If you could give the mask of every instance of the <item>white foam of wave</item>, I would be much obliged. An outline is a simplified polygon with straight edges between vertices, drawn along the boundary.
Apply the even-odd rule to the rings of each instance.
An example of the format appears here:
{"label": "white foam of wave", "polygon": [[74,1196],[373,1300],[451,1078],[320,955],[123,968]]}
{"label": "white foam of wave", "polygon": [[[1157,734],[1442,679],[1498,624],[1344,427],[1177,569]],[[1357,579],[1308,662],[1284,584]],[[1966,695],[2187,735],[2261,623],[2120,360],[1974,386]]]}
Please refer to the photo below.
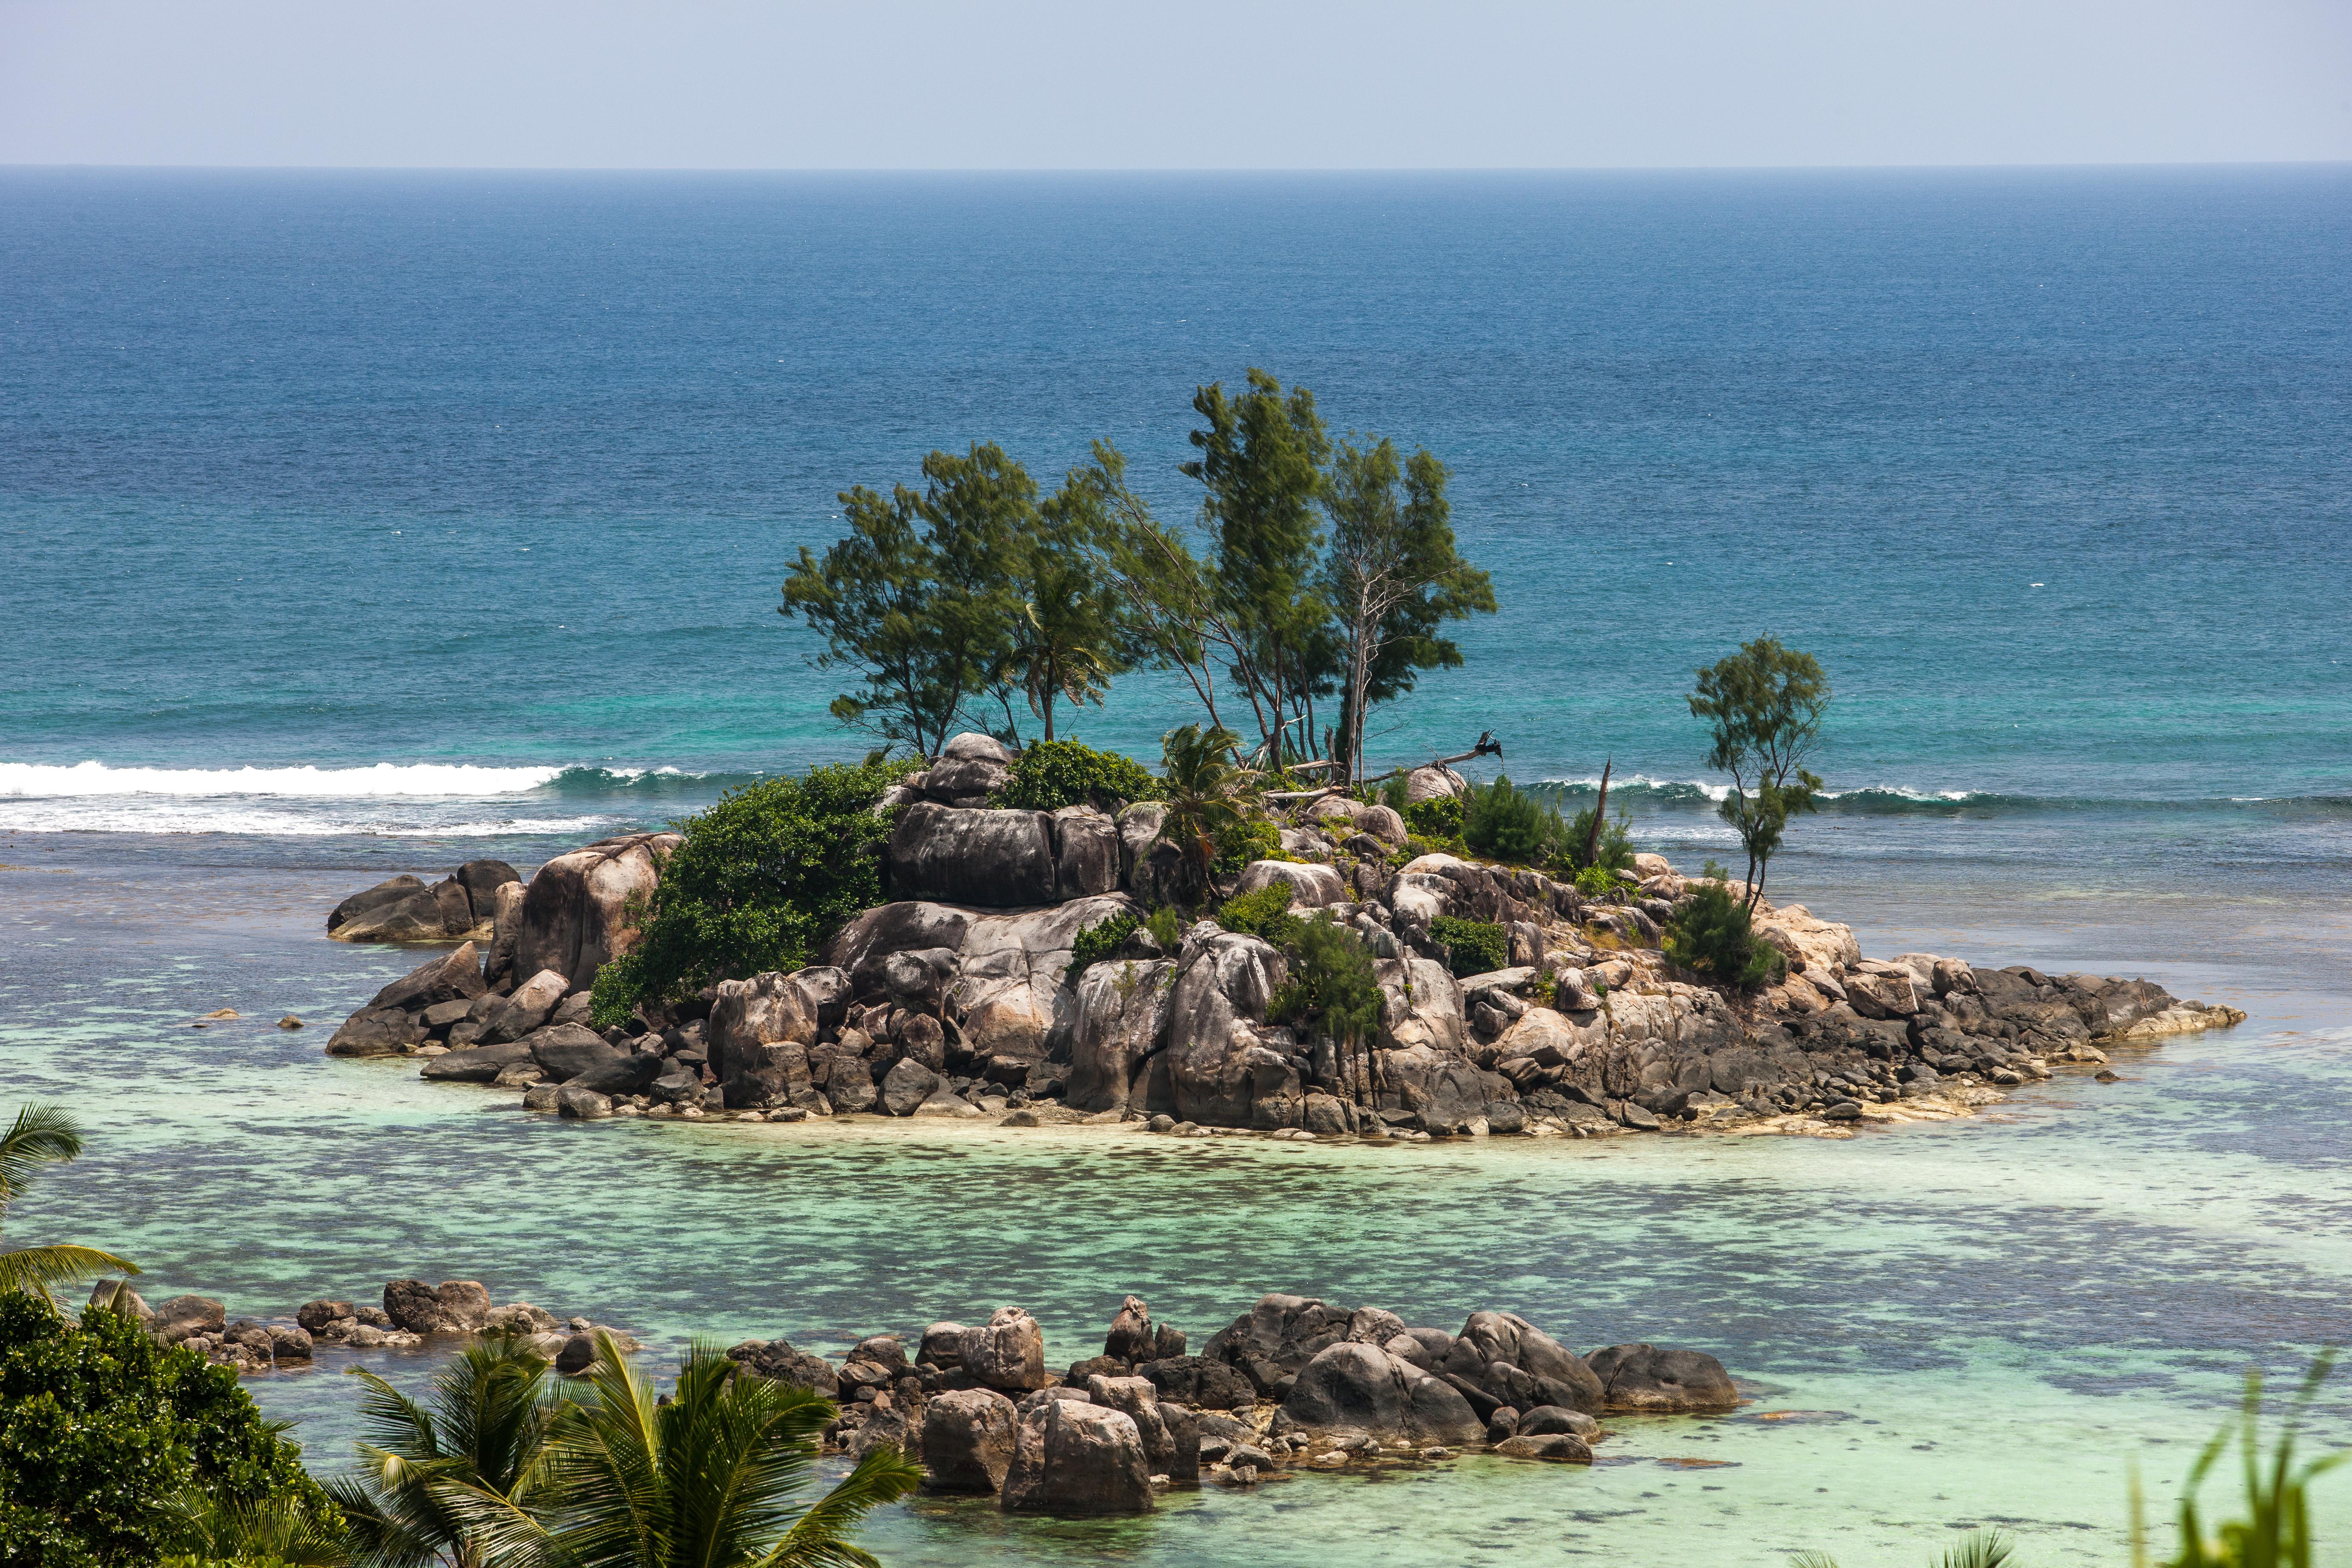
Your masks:
{"label": "white foam of wave", "polygon": [[572,834],[625,826],[633,819],[614,816],[477,817],[444,823],[334,810],[306,812],[271,809],[232,802],[147,804],[118,797],[24,801],[0,797],[0,830],[28,833],[110,833],[149,835],[215,834],[262,837],[457,837]]}
{"label": "white foam of wave", "polygon": [[[1719,802],[1728,797],[1731,785],[1696,780],[1657,779],[1645,774],[1636,773],[1625,776],[1612,775],[1611,781],[1612,791],[1640,787],[1659,791],[1687,789],[1700,792],[1712,801]],[[1579,778],[1556,778],[1540,781],[1549,786],[1598,790],[1601,776],[1595,774]]]}
{"label": "white foam of wave", "polygon": [[94,760],[68,766],[0,762],[0,798],[58,798],[122,796],[215,797],[248,796],[356,799],[406,797],[482,798],[527,791],[552,782],[563,770],[545,767],[486,767],[465,764],[382,764],[352,768],[290,767],[220,769],[113,768]]}

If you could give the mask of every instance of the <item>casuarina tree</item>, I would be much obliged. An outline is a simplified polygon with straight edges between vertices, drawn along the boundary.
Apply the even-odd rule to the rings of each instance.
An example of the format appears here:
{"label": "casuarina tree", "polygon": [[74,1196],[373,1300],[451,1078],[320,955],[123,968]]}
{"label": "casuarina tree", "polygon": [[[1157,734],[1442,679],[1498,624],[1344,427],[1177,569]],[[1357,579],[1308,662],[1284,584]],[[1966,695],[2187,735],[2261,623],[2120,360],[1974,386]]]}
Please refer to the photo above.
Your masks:
{"label": "casuarina tree", "polygon": [[1692,714],[1708,723],[1713,740],[1706,765],[1732,775],[1732,789],[1717,810],[1738,834],[1748,859],[1747,905],[1751,911],[1761,896],[1769,860],[1780,847],[1790,816],[1815,810],[1823,782],[1804,765],[1817,747],[1831,686],[1815,658],[1783,647],[1777,639],[1762,637],[1697,674],[1696,688],[1686,697]]}

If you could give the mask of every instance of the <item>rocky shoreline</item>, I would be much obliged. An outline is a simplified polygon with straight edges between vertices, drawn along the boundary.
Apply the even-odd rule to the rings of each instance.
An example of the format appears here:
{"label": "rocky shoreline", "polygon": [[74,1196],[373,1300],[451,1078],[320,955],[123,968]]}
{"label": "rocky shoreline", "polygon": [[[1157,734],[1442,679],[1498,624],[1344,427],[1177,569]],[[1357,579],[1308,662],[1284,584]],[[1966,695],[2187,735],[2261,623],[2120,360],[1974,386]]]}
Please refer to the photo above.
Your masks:
{"label": "rocky shoreline", "polygon": [[[1267,1019],[1286,961],[1267,941],[1200,919],[1166,949],[1138,921],[1165,899],[1176,868],[1156,804],[1040,812],[990,807],[1011,755],[987,736],[965,735],[884,802],[896,814],[885,863],[893,900],[853,918],[809,968],[719,983],[686,1002],[593,1028],[588,993],[598,967],[635,942],[630,901],[655,887],[677,834],[633,834],[554,858],[526,883],[499,862],[472,862],[430,889],[413,878],[353,896],[330,920],[339,937],[391,910],[443,909],[451,923],[490,907],[488,928],[386,987],[335,1031],[331,1055],[422,1057],[424,1078],[520,1090],[525,1108],[575,1118],[790,1121],[865,1115],[991,1120],[1008,1126],[1132,1121],[1157,1131],[1412,1141],[1509,1134],[1596,1136],[1668,1131],[1838,1133],[1865,1123],[1958,1115],[2062,1069],[2105,1069],[2109,1047],[2242,1022],[2237,1010],[2178,1000],[2149,981],[1997,968],[1924,952],[1865,959],[1849,927],[1760,901],[1755,929],[1787,959],[1787,975],[1758,993],[1709,985],[1666,961],[1660,936],[1696,885],[1656,855],[1637,857],[1638,884],[1599,898],[1532,870],[1408,850],[1397,812],[1328,794],[1295,806],[1280,831],[1283,857],[1244,868],[1234,893],[1286,888],[1293,910],[1353,929],[1373,952],[1383,1005],[1377,1040],[1355,1058]],[[1444,933],[1468,927],[1504,964],[1465,975]],[[1131,926],[1114,952],[1080,968],[1072,958],[1082,932]],[[1422,770],[1412,784],[1423,795],[1460,787],[1444,770]]]}
{"label": "rocky shoreline", "polygon": [[[741,1342],[726,1352],[744,1373],[795,1384],[836,1403],[824,1445],[853,1458],[885,1442],[922,1462],[929,1492],[992,1496],[1005,1512],[1078,1516],[1149,1512],[1162,1490],[1209,1483],[1246,1489],[1300,1471],[1435,1463],[1476,1451],[1531,1461],[1591,1464],[1609,1415],[1708,1415],[1736,1409],[1742,1396],[1720,1361],[1697,1350],[1623,1342],[1579,1356],[1521,1316],[1493,1310],[1472,1312],[1459,1333],[1410,1325],[1396,1312],[1269,1292],[1192,1352],[1184,1331],[1153,1320],[1143,1299],[1126,1296],[1111,1321],[1100,1353],[1051,1372],[1040,1324],[1020,1307],[998,1309],[983,1325],[935,1321],[917,1335],[877,1334],[859,1341],[838,1363],[798,1350],[783,1338]],[[289,1321],[228,1321],[220,1300],[184,1294],[151,1309],[121,1281],[101,1281],[91,1298],[137,1316],[155,1337],[247,1373],[308,1368],[320,1349],[403,1348],[485,1333],[522,1335],[564,1376],[583,1374],[601,1355],[635,1353],[635,1339],[578,1316],[564,1323],[526,1301],[498,1307],[480,1281],[395,1279],[383,1286],[381,1309],[325,1298],[304,1303]]]}

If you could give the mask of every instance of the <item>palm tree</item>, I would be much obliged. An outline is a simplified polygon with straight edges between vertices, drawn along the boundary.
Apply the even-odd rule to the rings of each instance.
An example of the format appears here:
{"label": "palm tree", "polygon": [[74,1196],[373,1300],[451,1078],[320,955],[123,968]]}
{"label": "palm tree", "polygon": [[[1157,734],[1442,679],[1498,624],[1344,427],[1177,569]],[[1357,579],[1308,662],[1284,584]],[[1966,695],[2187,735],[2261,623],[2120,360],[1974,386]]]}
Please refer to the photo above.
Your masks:
{"label": "palm tree", "polygon": [[346,1568],[352,1560],[343,1536],[289,1494],[275,1494],[247,1507],[224,1501],[217,1494],[195,1490],[182,1500],[177,1510],[184,1521],[179,1544],[184,1551],[163,1558],[163,1568],[211,1568],[219,1564],[252,1564],[256,1568]]}
{"label": "palm tree", "polygon": [[[2002,1568],[2014,1557],[2014,1544],[1998,1530],[1981,1530],[1962,1538],[1937,1559],[1937,1568]],[[1793,1568],[1836,1568],[1835,1562],[1823,1552],[1806,1552],[1793,1559]]]}
{"label": "palm tree", "polygon": [[[22,1194],[43,1166],[71,1161],[80,1153],[83,1142],[78,1126],[63,1110],[52,1105],[28,1104],[21,1108],[12,1126],[0,1139],[0,1216],[10,1203]],[[52,1286],[110,1272],[137,1274],[138,1267],[108,1252],[72,1244],[56,1244],[0,1251],[0,1292],[20,1290],[47,1298]]]}
{"label": "palm tree", "polygon": [[434,1378],[429,1407],[413,1400],[373,1373],[353,1370],[367,1384],[358,1406],[365,1436],[359,1446],[362,1479],[336,1481],[330,1488],[350,1525],[355,1563],[389,1568],[439,1563],[478,1568],[487,1562],[470,1531],[466,1504],[450,1501],[451,1491],[499,1507],[526,1507],[542,1492],[547,1468],[546,1436],[556,1405],[547,1394],[548,1362],[520,1335],[493,1334],[478,1341]]}
{"label": "palm tree", "polygon": [[871,1509],[911,1492],[922,1469],[886,1444],[869,1450],[845,1479],[803,1507],[823,1431],[837,1414],[835,1405],[810,1390],[743,1374],[714,1346],[698,1342],[689,1352],[667,1399],[600,1332],[597,1359],[583,1380],[584,1394],[555,1414],[549,1431],[550,1496],[529,1507],[454,1485],[435,1487],[436,1497],[465,1519],[494,1568],[808,1568],[876,1564],[844,1537]]}
{"label": "palm tree", "polygon": [[1203,732],[1196,722],[1169,732],[1163,739],[1163,773],[1167,784],[1160,839],[1179,847],[1193,893],[1205,891],[1220,831],[1241,823],[1246,816],[1244,795],[1251,774],[1227,760],[1234,753],[1240,736],[1220,725]]}

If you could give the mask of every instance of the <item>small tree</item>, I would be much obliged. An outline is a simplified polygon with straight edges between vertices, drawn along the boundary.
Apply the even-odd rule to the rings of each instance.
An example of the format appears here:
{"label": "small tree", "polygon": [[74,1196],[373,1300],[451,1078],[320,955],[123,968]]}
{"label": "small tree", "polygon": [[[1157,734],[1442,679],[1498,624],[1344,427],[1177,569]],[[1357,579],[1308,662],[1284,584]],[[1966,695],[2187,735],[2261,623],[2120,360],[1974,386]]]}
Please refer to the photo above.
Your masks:
{"label": "small tree", "polygon": [[1443,622],[1497,609],[1490,577],[1458,555],[1444,489],[1450,472],[1424,449],[1401,463],[1393,443],[1384,438],[1367,447],[1341,441],[1333,458],[1323,504],[1332,524],[1323,589],[1343,627],[1346,685],[1334,756],[1345,763],[1350,781],[1362,779],[1365,718],[1371,707],[1409,692],[1422,669],[1458,667],[1464,660],[1456,644],[1436,634]]}
{"label": "small tree", "polygon": [[1221,726],[1203,731],[1198,724],[1188,724],[1170,732],[1163,740],[1164,815],[1159,838],[1179,848],[1190,902],[1197,903],[1208,889],[1211,867],[1217,855],[1221,836],[1242,825],[1248,814],[1244,795],[1250,775],[1230,761],[1240,738]]}
{"label": "small tree", "polygon": [[1766,637],[1746,644],[1737,653],[1697,673],[1697,688],[1686,698],[1692,713],[1710,724],[1713,741],[1706,765],[1732,775],[1733,788],[1717,811],[1738,835],[1748,859],[1747,904],[1751,912],[1760,898],[1769,858],[1778,849],[1791,815],[1816,810],[1822,781],[1803,765],[1819,744],[1822,718],[1832,692],[1816,658]]}
{"label": "small tree", "polygon": [[1011,593],[1009,572],[1037,517],[1034,482],[993,444],[975,444],[964,457],[935,450],[923,461],[924,490],[899,486],[888,499],[861,486],[840,495],[852,531],[819,558],[804,546],[783,587],[780,614],[800,616],[826,637],[826,650],[811,661],[818,668],[859,670],[859,689],[837,696],[830,706],[835,716],[935,759],[972,700],[1004,682],[1013,666],[1013,626],[1021,607]]}

